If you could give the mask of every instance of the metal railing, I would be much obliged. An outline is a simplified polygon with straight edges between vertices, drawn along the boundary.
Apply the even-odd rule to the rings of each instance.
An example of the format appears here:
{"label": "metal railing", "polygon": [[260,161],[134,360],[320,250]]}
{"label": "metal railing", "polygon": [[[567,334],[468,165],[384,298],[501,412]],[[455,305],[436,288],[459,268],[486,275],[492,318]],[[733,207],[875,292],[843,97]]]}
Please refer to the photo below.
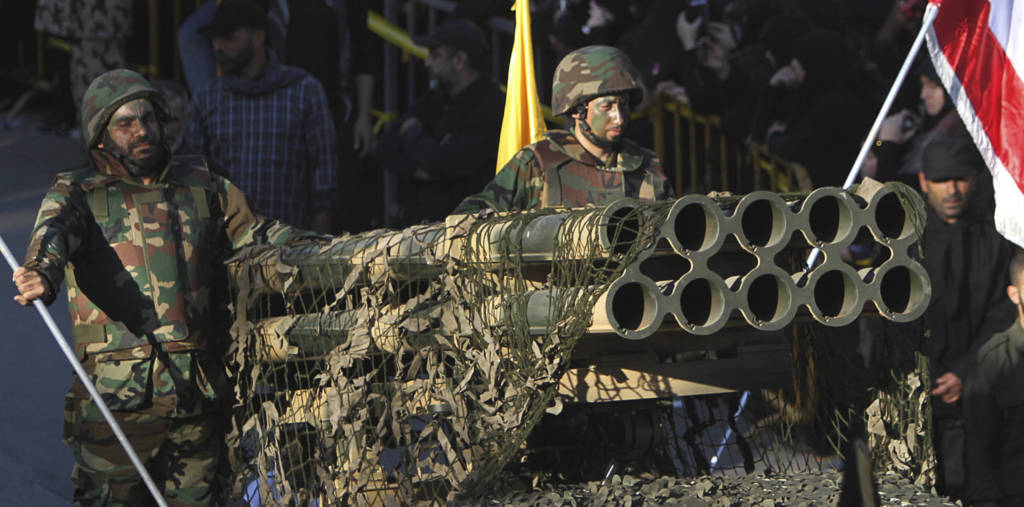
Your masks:
{"label": "metal railing", "polygon": [[648,112],[653,132],[653,149],[662,159],[664,168],[674,183],[677,196],[695,192],[723,191],[742,192],[765,189],[777,192],[789,192],[812,189],[812,185],[807,172],[802,165],[782,159],[769,151],[763,144],[746,142],[735,139],[722,130],[719,117],[715,115],[704,115],[697,113],[687,104],[673,100],[658,101]]}

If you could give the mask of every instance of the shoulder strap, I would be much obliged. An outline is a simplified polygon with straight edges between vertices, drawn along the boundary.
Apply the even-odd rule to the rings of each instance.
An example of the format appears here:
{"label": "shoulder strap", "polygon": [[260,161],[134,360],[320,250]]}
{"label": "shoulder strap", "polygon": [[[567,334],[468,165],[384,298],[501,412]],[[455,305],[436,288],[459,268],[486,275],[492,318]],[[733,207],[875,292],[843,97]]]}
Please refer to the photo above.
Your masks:
{"label": "shoulder strap", "polygon": [[648,202],[656,200],[657,196],[656,194],[655,175],[650,169],[649,159],[645,156],[640,166],[635,169],[623,172],[623,183],[626,196]]}
{"label": "shoulder strap", "polygon": [[96,220],[106,220],[109,216],[109,212],[107,188],[106,186],[98,186],[90,191],[86,190],[88,193],[88,199],[91,210]]}
{"label": "shoulder strap", "polygon": [[559,171],[567,162],[572,161],[571,157],[556,147],[550,139],[546,138],[533,147],[533,151],[539,166],[543,172],[544,184],[541,194],[540,203],[542,207],[556,207],[562,205],[561,179]]}
{"label": "shoulder strap", "polygon": [[207,162],[206,158],[201,156],[189,157],[186,160],[191,163],[190,167],[194,168],[200,175],[198,179],[203,183],[190,182],[189,187],[196,205],[198,214],[200,219],[208,219],[210,216],[210,211],[207,199],[207,195],[205,186],[212,185],[212,179]]}
{"label": "shoulder strap", "polygon": [[640,186],[638,194],[638,198],[643,201],[654,201],[656,198],[654,180],[653,182],[654,175],[649,171],[645,169],[646,163],[645,166],[639,169],[643,174],[643,179]]}
{"label": "shoulder strap", "polygon": [[198,155],[183,155],[174,158],[169,176],[175,178],[180,184],[189,188],[196,205],[199,218],[205,219],[210,217],[210,209],[207,197],[208,189],[211,189],[214,183],[206,158]]}
{"label": "shoulder strap", "polygon": [[207,219],[210,217],[210,213],[205,191],[201,186],[191,184],[190,189],[197,208],[198,215],[200,219]]}
{"label": "shoulder strap", "polygon": [[556,207],[562,205],[561,179],[559,173],[560,166],[554,166],[544,169],[544,181],[540,201],[542,207],[547,208]]}

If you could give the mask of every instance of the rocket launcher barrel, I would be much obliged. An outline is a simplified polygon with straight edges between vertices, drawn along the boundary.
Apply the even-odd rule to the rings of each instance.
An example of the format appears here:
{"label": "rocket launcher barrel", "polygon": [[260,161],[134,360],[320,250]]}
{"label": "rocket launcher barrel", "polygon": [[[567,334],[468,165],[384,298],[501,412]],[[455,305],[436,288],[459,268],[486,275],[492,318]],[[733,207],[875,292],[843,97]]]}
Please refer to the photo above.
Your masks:
{"label": "rocket launcher barrel", "polygon": [[[826,186],[805,194],[779,194],[760,190],[741,196],[686,195],[671,204],[654,240],[597,301],[590,333],[615,333],[634,340],[652,335],[671,313],[681,330],[698,335],[713,334],[739,317],[757,330],[778,330],[791,322],[802,305],[816,322],[838,327],[854,321],[870,301],[884,318],[902,323],[920,317],[930,300],[931,286],[923,267],[911,257],[923,223],[923,204],[901,185],[868,180],[849,191]],[[581,210],[510,213],[488,217],[467,216],[449,217],[448,223],[417,226],[400,231],[376,231],[337,239],[326,245],[277,248],[252,256],[265,290],[284,292],[320,286],[349,290],[363,280],[387,275],[398,280],[421,280],[439,276],[453,262],[490,269],[517,255],[523,266],[607,257],[628,251],[637,239],[643,222],[653,216],[635,200],[623,199],[604,206]],[[862,230],[889,252],[880,265],[858,271],[841,260],[841,254]],[[573,287],[551,287],[550,291],[532,291],[526,295],[531,331],[548,329],[550,294]],[[820,263],[809,270],[793,272],[776,264],[779,252],[797,248],[821,248]],[[725,242],[730,234],[736,242]]]}
{"label": "rocket launcher barrel", "polygon": [[[525,263],[545,262],[549,264],[555,257],[556,242],[559,240],[573,244],[573,251],[593,253],[603,257],[628,250],[636,239],[642,217],[637,211],[635,201],[628,199],[620,199],[606,206],[589,209],[582,213],[571,213],[537,214],[536,218],[523,219],[522,215],[510,214],[500,221],[471,229],[466,241],[472,245],[481,245],[483,252],[475,257],[485,262],[498,262],[510,255],[520,254]],[[573,227],[566,233],[565,223],[570,222],[590,225],[583,227]],[[560,234],[569,234],[560,238]]]}
{"label": "rocket launcher barrel", "polygon": [[[670,288],[671,282],[657,283],[643,276],[633,277],[621,277],[611,284],[608,290],[600,296],[594,307],[592,320],[587,330],[587,334],[614,334],[631,339],[641,339],[649,336],[658,329],[666,314],[661,295]],[[507,318],[514,304],[525,304],[525,312],[530,334],[536,335],[550,333],[558,323],[552,321],[552,315],[558,313],[553,306],[558,304],[560,298],[565,295],[572,299],[572,294],[576,289],[531,290],[522,296],[522,301],[495,299],[490,303],[497,317],[494,322],[500,324],[511,324]]]}
{"label": "rocket launcher barrel", "polygon": [[[571,251],[605,256],[628,250],[636,239],[641,216],[636,210],[635,201],[623,199],[608,205],[578,213],[537,214],[533,217],[511,212],[498,219],[475,227],[467,227],[459,222],[473,222],[468,216],[450,217],[448,223],[459,224],[452,227],[443,223],[415,226],[402,230],[375,230],[353,236],[340,236],[328,244],[275,247],[261,247],[247,251],[244,258],[233,263],[236,270],[245,265],[260,282],[254,290],[262,293],[285,292],[356,286],[358,282],[386,275],[397,280],[423,280],[436,278],[450,259],[463,257],[462,244],[480,245],[480,252],[462,261],[498,264],[510,255],[521,254],[524,263],[550,264],[555,256],[555,245],[568,219],[592,226],[575,227],[561,240],[572,245]],[[458,237],[459,228],[467,229],[465,237]]]}

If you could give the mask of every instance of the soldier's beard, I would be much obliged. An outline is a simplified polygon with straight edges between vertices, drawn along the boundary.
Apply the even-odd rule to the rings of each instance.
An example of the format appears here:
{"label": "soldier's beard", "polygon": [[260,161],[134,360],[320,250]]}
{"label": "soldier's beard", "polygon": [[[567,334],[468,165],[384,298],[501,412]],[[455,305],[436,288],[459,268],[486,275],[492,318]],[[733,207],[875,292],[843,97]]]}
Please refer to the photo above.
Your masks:
{"label": "soldier's beard", "polygon": [[[154,175],[169,162],[169,150],[163,140],[155,140],[148,137],[144,137],[132,140],[128,146],[120,146],[110,137],[109,133],[105,133],[103,142],[104,149],[113,155],[125,168],[132,175],[140,178]],[[143,156],[136,156],[132,154],[137,147],[144,143],[149,143],[152,147],[148,154]]]}
{"label": "soldier's beard", "polygon": [[621,144],[621,137],[611,140],[602,138],[594,134],[591,127],[584,121],[580,121],[581,124],[579,130],[583,137],[602,150],[613,151],[617,151]]}

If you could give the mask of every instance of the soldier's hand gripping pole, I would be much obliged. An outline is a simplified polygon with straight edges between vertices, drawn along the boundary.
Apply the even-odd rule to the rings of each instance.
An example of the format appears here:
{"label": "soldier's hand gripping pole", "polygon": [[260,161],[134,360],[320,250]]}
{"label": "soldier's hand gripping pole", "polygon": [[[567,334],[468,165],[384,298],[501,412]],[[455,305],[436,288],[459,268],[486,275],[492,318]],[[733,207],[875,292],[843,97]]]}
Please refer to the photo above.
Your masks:
{"label": "soldier's hand gripping pole", "polygon": [[[33,304],[42,317],[62,351],[101,412],[148,488],[157,504],[161,507],[168,507],[166,502],[113,416],[108,407],[98,392],[52,318],[45,305],[38,298],[33,300]],[[12,270],[17,270],[19,266],[14,256],[0,234],[0,250]]]}

